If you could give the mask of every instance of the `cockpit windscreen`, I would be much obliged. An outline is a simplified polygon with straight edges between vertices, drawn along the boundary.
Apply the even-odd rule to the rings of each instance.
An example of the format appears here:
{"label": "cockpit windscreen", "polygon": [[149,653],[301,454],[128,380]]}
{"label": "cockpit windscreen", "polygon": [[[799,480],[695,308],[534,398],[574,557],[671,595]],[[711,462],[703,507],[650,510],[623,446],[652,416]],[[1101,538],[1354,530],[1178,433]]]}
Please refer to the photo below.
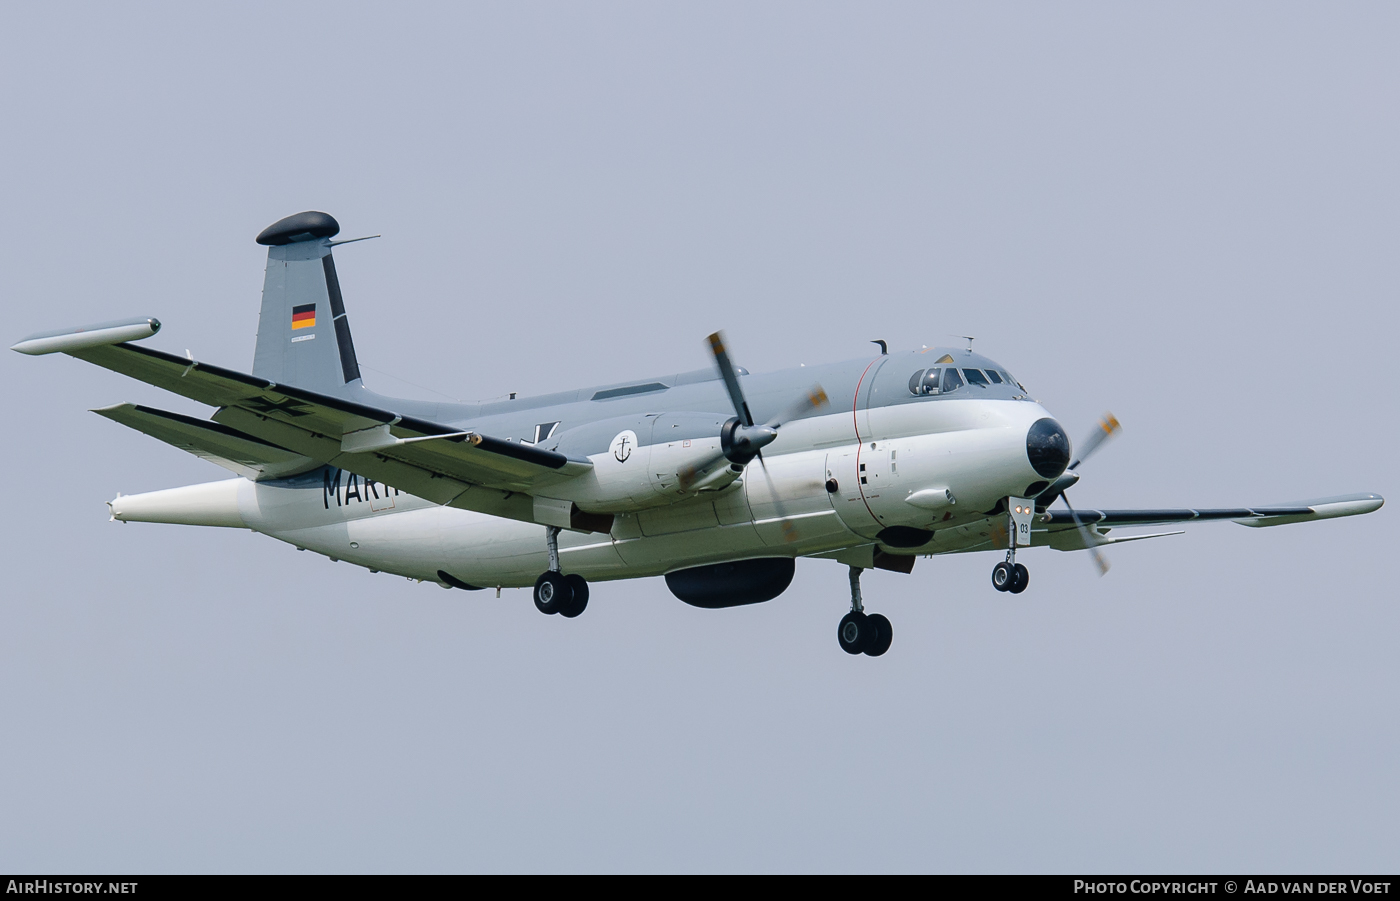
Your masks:
{"label": "cockpit windscreen", "polygon": [[950,394],[966,387],[989,389],[995,386],[1013,387],[1024,392],[1024,388],[1005,370],[943,367],[915,371],[908,380],[908,392],[915,396],[932,396]]}

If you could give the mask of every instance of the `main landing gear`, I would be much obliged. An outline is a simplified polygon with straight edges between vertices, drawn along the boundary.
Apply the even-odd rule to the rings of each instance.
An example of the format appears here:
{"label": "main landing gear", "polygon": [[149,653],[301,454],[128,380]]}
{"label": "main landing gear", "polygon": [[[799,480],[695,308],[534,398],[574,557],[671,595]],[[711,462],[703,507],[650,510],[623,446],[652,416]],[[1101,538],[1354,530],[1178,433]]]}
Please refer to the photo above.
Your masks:
{"label": "main landing gear", "polygon": [[544,614],[559,614],[568,618],[576,617],[586,609],[589,596],[589,587],[585,579],[577,574],[561,574],[560,569],[558,543],[559,527],[546,527],[546,539],[549,556],[549,569],[538,578],[534,587],[534,601],[537,608]]}
{"label": "main landing gear", "polygon": [[838,641],[842,649],[851,655],[864,654],[874,657],[882,656],[889,648],[892,640],[892,625],[886,617],[880,614],[866,614],[863,609],[859,582],[862,569],[851,565],[849,575],[851,590],[851,611],[841,619],[838,629]]}

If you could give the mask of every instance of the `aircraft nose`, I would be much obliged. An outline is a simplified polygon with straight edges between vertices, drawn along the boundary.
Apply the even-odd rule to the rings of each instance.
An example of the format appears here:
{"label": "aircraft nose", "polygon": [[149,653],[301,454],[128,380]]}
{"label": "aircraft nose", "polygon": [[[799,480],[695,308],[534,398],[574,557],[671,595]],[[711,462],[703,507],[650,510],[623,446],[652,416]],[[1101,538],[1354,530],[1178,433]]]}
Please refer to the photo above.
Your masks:
{"label": "aircraft nose", "polygon": [[1058,422],[1051,418],[1046,417],[1038,420],[1029,428],[1026,441],[1027,455],[1032,468],[1045,479],[1052,480],[1059,477],[1065,470],[1071,459],[1071,446],[1067,435]]}

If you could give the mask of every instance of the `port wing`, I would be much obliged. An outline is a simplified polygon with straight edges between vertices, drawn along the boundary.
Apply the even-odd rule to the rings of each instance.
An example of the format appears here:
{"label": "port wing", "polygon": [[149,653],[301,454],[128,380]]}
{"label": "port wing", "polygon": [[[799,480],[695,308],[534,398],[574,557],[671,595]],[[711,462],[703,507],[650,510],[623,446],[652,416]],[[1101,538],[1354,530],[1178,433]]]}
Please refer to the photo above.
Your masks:
{"label": "port wing", "polygon": [[[355,403],[129,343],[123,343],[65,351],[76,357],[217,408],[214,420],[232,430],[309,459],[380,481],[433,501],[523,519],[531,519],[529,496],[510,503],[512,494],[527,495],[590,471],[592,463],[535,447]],[[465,499],[473,488],[490,489]]]}

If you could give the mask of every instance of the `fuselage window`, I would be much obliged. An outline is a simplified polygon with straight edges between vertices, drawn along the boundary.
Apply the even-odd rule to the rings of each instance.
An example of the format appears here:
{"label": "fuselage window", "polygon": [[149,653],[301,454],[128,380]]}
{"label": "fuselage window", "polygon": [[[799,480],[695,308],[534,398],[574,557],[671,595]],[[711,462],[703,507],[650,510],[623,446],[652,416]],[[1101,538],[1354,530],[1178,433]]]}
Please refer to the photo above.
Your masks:
{"label": "fuselage window", "polygon": [[924,375],[925,370],[919,370],[911,376],[908,384],[908,388],[911,394],[918,395],[922,394],[921,385]]}
{"label": "fuselage window", "polygon": [[988,380],[980,370],[976,369],[962,369],[963,374],[970,385],[975,385],[985,388],[989,386]]}
{"label": "fuselage window", "polygon": [[991,380],[993,382],[997,384],[1002,384],[1003,381],[1001,376],[997,371],[989,369],[990,370],[986,370],[986,374]]}
{"label": "fuselage window", "polygon": [[923,380],[921,392],[926,395],[937,395],[939,392],[939,375],[940,369],[929,369]]}
{"label": "fuselage window", "polygon": [[963,382],[956,369],[949,368],[944,371],[941,392],[948,393],[957,390],[963,386]]}

